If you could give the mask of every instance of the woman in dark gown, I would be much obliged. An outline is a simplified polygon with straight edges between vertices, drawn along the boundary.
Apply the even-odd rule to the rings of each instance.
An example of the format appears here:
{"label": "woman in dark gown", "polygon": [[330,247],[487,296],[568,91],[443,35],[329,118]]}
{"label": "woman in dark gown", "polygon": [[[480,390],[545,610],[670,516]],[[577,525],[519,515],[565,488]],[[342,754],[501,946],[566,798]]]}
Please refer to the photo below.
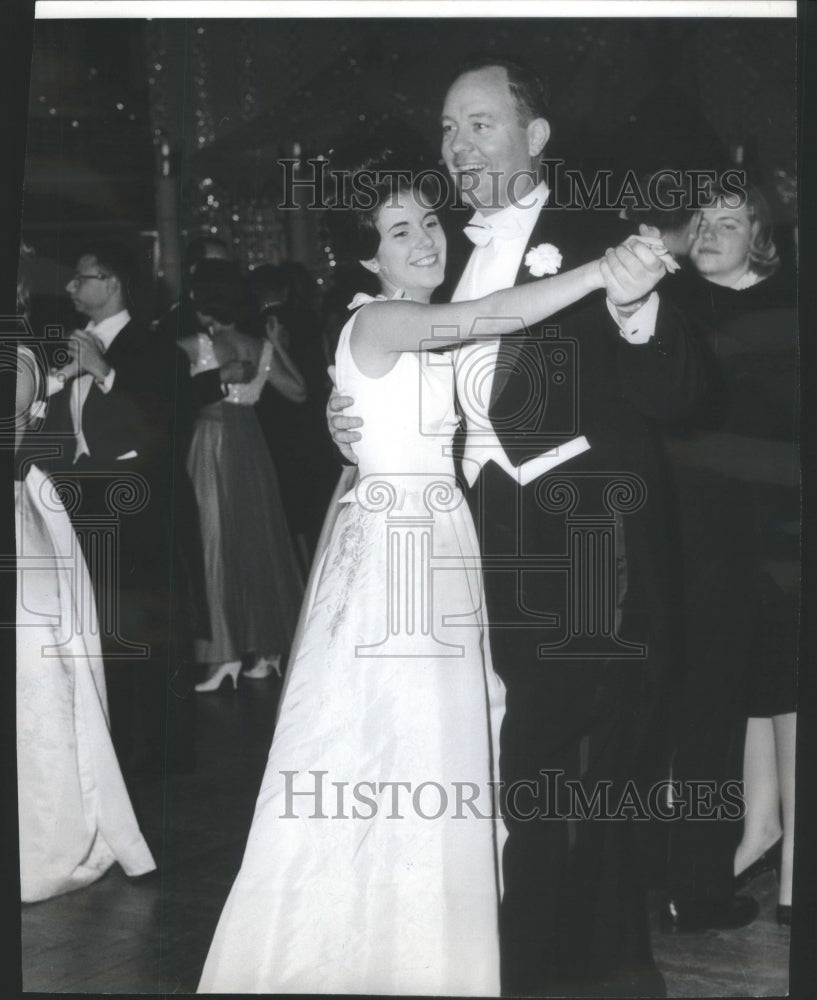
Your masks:
{"label": "woman in dark gown", "polygon": [[671,830],[669,893],[676,927],[735,926],[751,921],[758,910],[753,899],[733,895],[782,853],[778,921],[790,920],[794,786],[795,686],[798,600],[799,470],[795,440],[797,414],[794,276],[781,265],[772,241],[768,208],[760,195],[750,188],[744,205],[722,201],[703,211],[690,253],[691,268],[667,288],[699,322],[712,367],[708,405],[667,443],[679,502],[683,566],[685,670],[676,704],[674,779],[740,780],[742,756],[746,809],[742,840],[737,823],[680,821]]}
{"label": "woman in dark gown", "polygon": [[282,344],[268,337],[262,340],[242,331],[250,326],[251,312],[247,313],[248,291],[236,266],[227,261],[203,260],[192,277],[192,300],[204,331],[180,342],[190,360],[192,376],[237,360],[248,364],[254,373],[248,381],[227,385],[225,397],[199,409],[186,464],[194,487],[200,513],[211,639],[196,641],[197,661],[207,665],[207,676],[195,689],[201,692],[216,690],[228,676],[235,687],[244,656],[254,654],[254,662],[244,674],[257,679],[280,669],[281,656],[289,649],[303,593],[303,582],[288,531],[275,471],[255,413],[255,405],[272,373],[287,368],[294,393],[300,385],[297,376],[287,363]]}

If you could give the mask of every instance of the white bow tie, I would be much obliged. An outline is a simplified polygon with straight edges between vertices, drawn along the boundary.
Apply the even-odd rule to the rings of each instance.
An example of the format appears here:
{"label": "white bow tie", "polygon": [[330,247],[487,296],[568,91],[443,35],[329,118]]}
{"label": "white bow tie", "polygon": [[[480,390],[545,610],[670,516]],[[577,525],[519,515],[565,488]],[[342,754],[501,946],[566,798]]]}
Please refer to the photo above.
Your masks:
{"label": "white bow tie", "polygon": [[464,227],[464,234],[478,247],[487,246],[494,239],[514,239],[524,234],[522,227],[517,219],[510,217],[493,221],[484,217],[477,212],[469,224]]}

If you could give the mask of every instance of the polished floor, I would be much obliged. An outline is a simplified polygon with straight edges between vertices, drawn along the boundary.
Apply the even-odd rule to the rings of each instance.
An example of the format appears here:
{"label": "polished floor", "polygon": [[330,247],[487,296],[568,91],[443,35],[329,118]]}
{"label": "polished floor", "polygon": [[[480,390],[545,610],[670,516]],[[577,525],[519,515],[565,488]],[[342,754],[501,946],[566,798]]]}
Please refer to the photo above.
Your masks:
{"label": "polished floor", "polygon": [[[93,886],[55,899],[22,907],[22,971],[24,992],[99,994],[161,994],[194,992],[215,925],[239,864],[268,750],[281,681],[274,677],[261,681],[242,681],[238,692],[197,696],[198,765],[195,773],[139,785],[133,797],[142,828],[161,869],[152,880],[130,883],[117,866]],[[738,997],[786,995],[788,981],[789,931],[775,924],[776,883],[773,872],[757,880],[751,888],[761,904],[761,914],[751,926],[736,931],[665,935],[657,928],[657,894],[651,900],[654,950],[671,997]]]}

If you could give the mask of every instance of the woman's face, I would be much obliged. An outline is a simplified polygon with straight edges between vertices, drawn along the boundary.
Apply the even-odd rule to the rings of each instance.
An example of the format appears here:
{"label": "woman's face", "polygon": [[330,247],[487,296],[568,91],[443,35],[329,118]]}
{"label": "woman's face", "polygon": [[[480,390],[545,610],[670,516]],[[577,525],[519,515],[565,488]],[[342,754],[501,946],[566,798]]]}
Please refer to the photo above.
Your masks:
{"label": "woman's face", "polygon": [[739,207],[718,207],[702,209],[698,229],[690,251],[690,260],[698,272],[709,280],[720,285],[731,286],[750,270],[749,254],[754,224],[750,221],[746,204]]}
{"label": "woman's face", "polygon": [[431,294],[443,281],[446,255],[446,240],[436,213],[418,200],[414,192],[402,191],[388,199],[379,212],[376,225],[380,238],[380,244],[374,259],[361,263],[378,275],[384,293],[392,295],[401,290],[414,300],[427,302]]}

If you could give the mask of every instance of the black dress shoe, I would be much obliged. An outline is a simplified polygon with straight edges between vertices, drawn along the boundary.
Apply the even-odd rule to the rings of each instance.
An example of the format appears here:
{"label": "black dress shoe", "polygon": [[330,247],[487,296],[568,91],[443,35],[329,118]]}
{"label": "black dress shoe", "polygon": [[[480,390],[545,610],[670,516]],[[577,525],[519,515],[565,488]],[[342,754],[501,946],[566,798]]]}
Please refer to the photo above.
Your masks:
{"label": "black dress shoe", "polygon": [[776,842],[751,864],[734,878],[734,891],[739,892],[746,888],[755,878],[768,871],[775,870],[779,880],[782,855],[782,835]]}
{"label": "black dress shoe", "polygon": [[737,895],[724,902],[718,903],[683,903],[670,899],[661,910],[661,929],[668,932],[688,932],[709,929],[734,929],[748,925],[758,916],[759,905],[753,897]]}
{"label": "black dress shoe", "polygon": [[792,911],[791,905],[777,905],[776,910],[776,921],[778,925],[791,927]]}

